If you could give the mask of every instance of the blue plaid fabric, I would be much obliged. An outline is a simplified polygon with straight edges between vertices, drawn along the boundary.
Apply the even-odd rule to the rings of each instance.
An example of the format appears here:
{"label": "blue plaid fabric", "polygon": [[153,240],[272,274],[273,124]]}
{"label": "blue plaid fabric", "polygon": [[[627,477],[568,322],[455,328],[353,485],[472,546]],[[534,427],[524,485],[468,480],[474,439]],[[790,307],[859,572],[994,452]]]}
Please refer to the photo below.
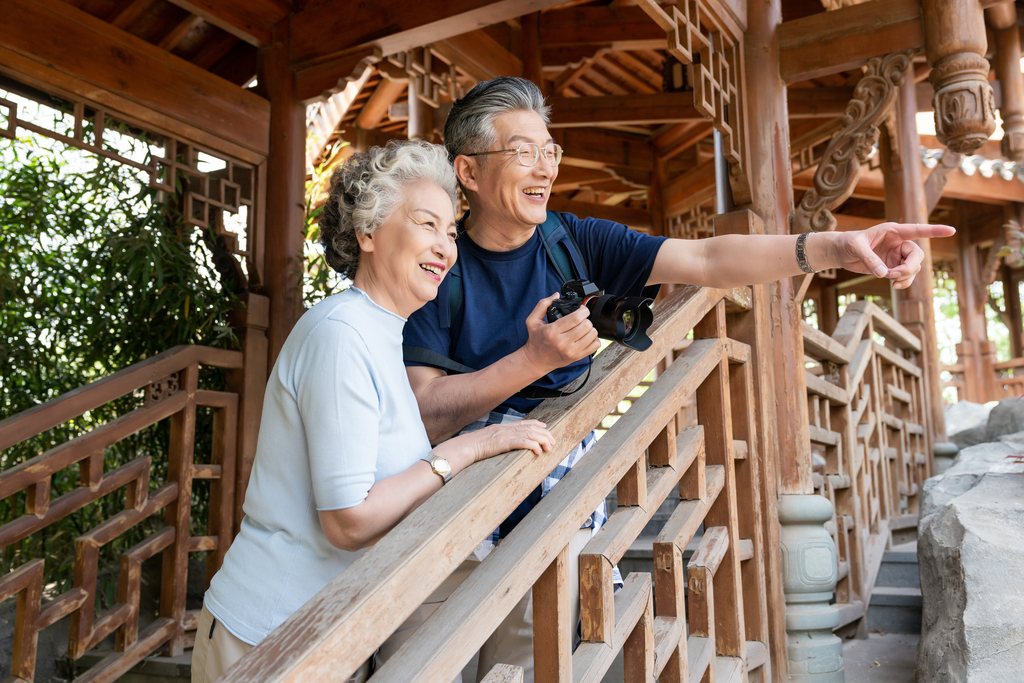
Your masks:
{"label": "blue plaid fabric", "polygon": [[[592,430],[576,448],[547,475],[541,485],[541,497],[546,496],[554,487],[593,447],[597,443],[595,434]],[[460,433],[476,431],[492,424],[504,424],[521,420],[526,416],[510,408],[508,413],[490,412],[487,416],[467,425]],[[581,529],[590,528],[592,538],[607,520],[606,502],[602,501],[598,507],[582,525]],[[499,543],[499,530],[495,529],[481,545],[482,552],[478,551],[478,555],[484,555]],[[613,580],[616,591],[624,585],[618,566],[613,568]]]}

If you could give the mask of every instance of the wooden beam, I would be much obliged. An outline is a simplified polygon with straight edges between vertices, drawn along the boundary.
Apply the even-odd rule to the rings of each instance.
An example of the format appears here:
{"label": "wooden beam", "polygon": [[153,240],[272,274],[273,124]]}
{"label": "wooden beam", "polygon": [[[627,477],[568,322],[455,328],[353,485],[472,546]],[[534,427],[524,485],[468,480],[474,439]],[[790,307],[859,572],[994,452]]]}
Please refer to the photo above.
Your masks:
{"label": "wooden beam", "polygon": [[173,4],[201,18],[205,21],[248,43],[257,47],[269,44],[274,24],[288,16],[291,10],[291,4],[286,0],[167,0]]}
{"label": "wooden beam", "polygon": [[292,17],[291,63],[297,72],[299,98],[304,101],[325,97],[345,86],[343,82],[359,75],[356,71],[360,59],[396,53],[449,38],[558,4],[561,0],[454,0],[443,2],[429,2],[409,3],[404,0],[379,0],[375,2],[353,3],[348,0],[327,0],[310,6]]}
{"label": "wooden beam", "polygon": [[390,106],[395,103],[407,88],[409,79],[396,69],[381,70],[382,79],[357,116],[355,123],[357,127],[369,130],[375,129],[388,113]]}
{"label": "wooden beam", "polygon": [[4,3],[5,30],[0,33],[0,69],[18,80],[46,89],[55,87],[89,99],[146,124],[254,163],[260,161],[269,151],[270,104],[266,100],[59,0],[10,0]]}
{"label": "wooden beam", "polygon": [[715,177],[714,160],[709,160],[668,183],[665,187],[663,197],[666,217],[670,217],[678,215],[686,208],[700,204],[714,197],[715,185]]}
{"label": "wooden beam", "polygon": [[853,96],[853,88],[837,87],[811,87],[807,88],[787,88],[788,115],[790,119],[821,118],[835,118],[843,116],[849,103]]}
{"label": "wooden beam", "polygon": [[478,81],[488,80],[498,76],[523,76],[523,63],[521,59],[507,50],[502,45],[483,30],[477,30],[432,43],[433,49],[449,60]]}
{"label": "wooden beam", "polygon": [[778,29],[778,42],[780,54],[780,73],[784,81],[788,84],[861,67],[872,57],[904,50],[924,47],[924,31],[919,0],[873,0],[867,2],[782,23]]}
{"label": "wooden beam", "polygon": [[663,159],[667,160],[680,154],[699,142],[705,139],[713,133],[713,124],[709,121],[703,122],[692,122],[677,124],[666,130],[652,139],[651,143]]}
{"label": "wooden beam", "polygon": [[607,44],[616,49],[624,49],[616,46],[633,45],[633,49],[666,49],[666,34],[641,8],[633,6],[580,7],[553,10],[544,13],[541,25],[541,43],[542,47]]}
{"label": "wooden beam", "polygon": [[161,39],[157,45],[161,49],[170,52],[174,50],[188,34],[200,25],[204,21],[201,17],[190,15],[175,26]]}
{"label": "wooden beam", "polygon": [[675,92],[673,93],[642,94],[596,97],[552,97],[547,100],[552,108],[551,128],[603,125],[637,125],[662,123],[703,122],[707,120],[693,107],[693,92]]}
{"label": "wooden beam", "polygon": [[[1008,181],[996,176],[987,179],[979,173],[969,176],[957,169],[947,176],[947,183],[943,191],[943,198],[967,200],[987,204],[1004,204],[1011,201],[1024,202],[1024,183],[1015,179]],[[877,201],[884,201],[884,184],[881,171],[862,168],[852,197]],[[794,189],[808,190],[813,188],[813,169],[793,177]]]}
{"label": "wooden beam", "polygon": [[580,202],[554,196],[549,199],[547,206],[548,210],[571,213],[582,218],[590,217],[608,220],[626,225],[632,228],[644,231],[650,230],[652,225],[650,212],[645,210],[625,207],[586,202]]}
{"label": "wooden beam", "polygon": [[552,137],[564,150],[563,163],[594,168],[602,168],[608,166],[629,167],[649,171],[653,163],[653,156],[647,142],[640,136],[596,129],[577,128],[551,130]]}

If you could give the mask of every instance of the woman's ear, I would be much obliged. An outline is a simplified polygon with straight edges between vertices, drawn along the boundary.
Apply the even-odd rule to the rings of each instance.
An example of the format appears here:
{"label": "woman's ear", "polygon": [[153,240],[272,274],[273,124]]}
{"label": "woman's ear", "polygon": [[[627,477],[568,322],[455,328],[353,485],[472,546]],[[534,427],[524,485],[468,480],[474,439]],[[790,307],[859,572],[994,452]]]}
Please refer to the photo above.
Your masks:
{"label": "woman's ear", "polygon": [[453,166],[460,183],[465,190],[474,191],[478,191],[478,176],[479,170],[478,165],[473,158],[463,155],[459,155],[454,159]]}
{"label": "woman's ear", "polygon": [[356,232],[356,239],[362,252],[372,252],[374,249],[373,233],[363,235]]}

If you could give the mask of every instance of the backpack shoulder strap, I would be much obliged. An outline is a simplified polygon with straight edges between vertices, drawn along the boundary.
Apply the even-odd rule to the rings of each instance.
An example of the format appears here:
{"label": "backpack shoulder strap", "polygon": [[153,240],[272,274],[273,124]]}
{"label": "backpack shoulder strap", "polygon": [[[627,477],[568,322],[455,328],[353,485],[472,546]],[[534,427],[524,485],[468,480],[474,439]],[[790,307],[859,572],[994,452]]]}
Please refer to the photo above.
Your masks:
{"label": "backpack shoulder strap", "polygon": [[[439,289],[437,297],[439,301],[438,309],[440,326],[443,330],[451,327],[457,314],[463,303],[463,290],[460,264],[457,260],[450,270],[448,276],[442,283]],[[442,302],[447,302],[447,306],[442,305]]]}
{"label": "backpack shoulder strap", "polygon": [[546,220],[538,227],[543,245],[550,261],[554,266],[560,278],[565,282],[575,279],[590,279],[578,245],[570,232],[564,224],[559,214],[554,211],[548,211]]}

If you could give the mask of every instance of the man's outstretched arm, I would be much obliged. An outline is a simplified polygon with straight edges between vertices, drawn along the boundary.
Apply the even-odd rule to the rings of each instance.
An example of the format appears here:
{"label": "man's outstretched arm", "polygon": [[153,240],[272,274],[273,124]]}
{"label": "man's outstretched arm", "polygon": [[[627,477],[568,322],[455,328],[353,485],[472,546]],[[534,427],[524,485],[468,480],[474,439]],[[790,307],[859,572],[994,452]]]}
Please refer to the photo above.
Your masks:
{"label": "man's outstretched arm", "polygon": [[455,434],[464,427],[495,408],[522,389],[554,370],[565,366],[597,351],[600,346],[595,329],[588,319],[589,309],[583,307],[571,314],[551,323],[546,323],[546,311],[557,294],[539,302],[526,321],[529,339],[523,347],[476,372],[449,376],[442,370],[430,367],[410,366],[407,371],[430,442],[434,445]]}
{"label": "man's outstretched arm", "polygon": [[[795,256],[797,235],[730,235],[698,240],[669,239],[658,252],[648,284],[682,283],[721,288],[765,283],[802,273]],[[924,253],[912,239],[949,237],[956,232],[952,227],[939,225],[883,223],[863,231],[811,233],[806,239],[806,256],[808,264],[817,271],[837,267],[892,280],[895,289],[908,288],[921,268]]]}

